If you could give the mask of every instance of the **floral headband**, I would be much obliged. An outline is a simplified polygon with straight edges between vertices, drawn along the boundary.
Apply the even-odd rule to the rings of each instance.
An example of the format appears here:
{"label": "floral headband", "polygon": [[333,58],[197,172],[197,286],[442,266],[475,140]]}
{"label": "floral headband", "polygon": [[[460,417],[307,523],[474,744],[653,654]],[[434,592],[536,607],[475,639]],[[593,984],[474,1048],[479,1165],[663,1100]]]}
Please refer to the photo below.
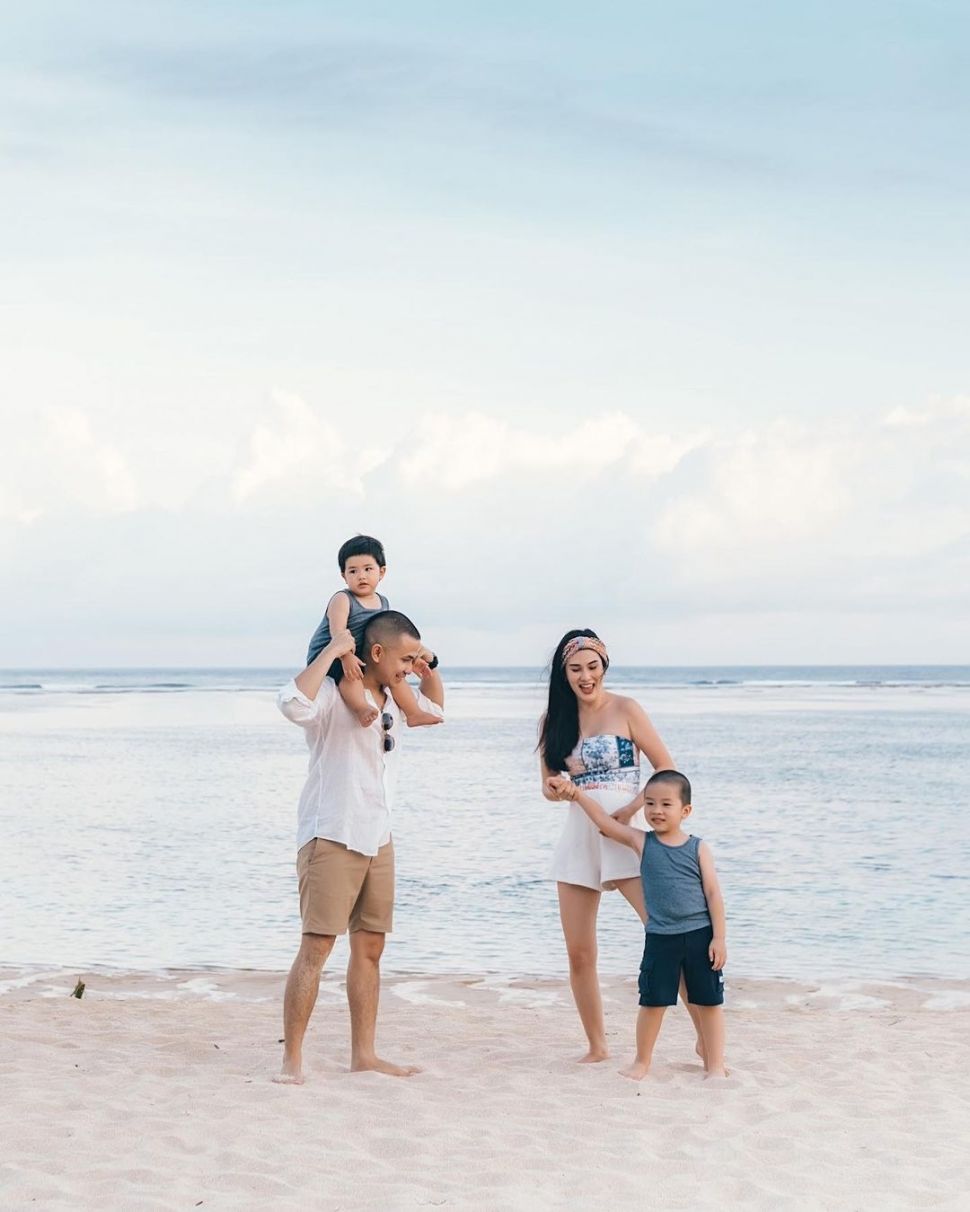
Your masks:
{"label": "floral headband", "polygon": [[587,649],[597,653],[602,660],[605,668],[609,663],[608,653],[605,644],[597,638],[585,636],[578,636],[570,640],[564,647],[561,660],[564,665],[570,659],[579,651]]}

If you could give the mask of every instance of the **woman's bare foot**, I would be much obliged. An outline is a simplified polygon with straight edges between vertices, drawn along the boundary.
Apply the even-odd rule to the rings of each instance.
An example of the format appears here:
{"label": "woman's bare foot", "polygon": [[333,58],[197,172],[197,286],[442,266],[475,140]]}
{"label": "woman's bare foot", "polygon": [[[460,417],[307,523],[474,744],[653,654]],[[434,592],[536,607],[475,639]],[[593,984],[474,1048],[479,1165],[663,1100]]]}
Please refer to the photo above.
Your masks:
{"label": "woman's bare foot", "polygon": [[420,1066],[412,1065],[401,1066],[377,1057],[366,1060],[359,1060],[351,1063],[351,1072],[365,1072],[369,1071],[397,1077],[410,1077],[423,1071]]}
{"label": "woman's bare foot", "polygon": [[629,1066],[618,1071],[620,1075],[630,1079],[639,1081],[648,1076],[650,1067],[649,1062],[642,1062],[638,1060]]}
{"label": "woman's bare foot", "polygon": [[355,713],[361,726],[368,727],[378,718],[379,712],[376,707],[366,703],[363,707],[355,709]]}
{"label": "woman's bare foot", "polygon": [[725,1079],[730,1076],[730,1072],[726,1066],[723,1065],[713,1068],[707,1071],[704,1076],[704,1080],[713,1079]]}
{"label": "woman's bare foot", "polygon": [[406,721],[409,727],[413,727],[434,725],[443,723],[443,719],[440,717],[431,713],[420,710],[415,710],[406,716]]}

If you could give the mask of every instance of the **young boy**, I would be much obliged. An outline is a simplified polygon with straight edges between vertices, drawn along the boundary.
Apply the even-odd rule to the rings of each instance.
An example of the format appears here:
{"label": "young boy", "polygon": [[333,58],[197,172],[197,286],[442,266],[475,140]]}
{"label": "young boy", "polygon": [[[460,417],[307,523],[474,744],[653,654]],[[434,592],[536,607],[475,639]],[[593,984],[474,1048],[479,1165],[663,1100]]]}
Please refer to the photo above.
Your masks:
{"label": "young boy", "polygon": [[[338,553],[338,566],[348,587],[334,594],[329,602],[324,616],[310,641],[307,658],[307,666],[330,643],[331,637],[349,628],[356,645],[360,644],[366,624],[374,615],[389,609],[389,600],[376,590],[387,570],[383,545],[372,536],[358,535],[343,543]],[[366,698],[362,678],[363,662],[352,652],[331,664],[328,674],[337,684],[342,699],[364,727],[368,727],[379,715],[377,708]],[[404,715],[409,726],[440,724],[441,718],[421,709],[413,691],[404,680],[387,688]],[[425,648],[421,655],[433,670],[437,665],[437,658]]]}
{"label": "young boy", "polygon": [[697,1009],[704,1050],[705,1077],[725,1077],[722,971],[726,961],[724,905],[710,849],[703,841],[684,832],[681,824],[692,812],[690,783],[685,776],[671,769],[655,772],[643,789],[645,816],[653,831],[647,833],[613,819],[598,803],[562,775],[555,786],[562,798],[578,803],[603,835],[630,846],[641,856],[641,871],[647,915],[645,945],[639,979],[640,1006],[636,1030],[637,1053],[635,1062],[620,1073],[638,1081],[647,1075],[666,1007],[675,1004],[682,970],[685,978],[688,1001]]}

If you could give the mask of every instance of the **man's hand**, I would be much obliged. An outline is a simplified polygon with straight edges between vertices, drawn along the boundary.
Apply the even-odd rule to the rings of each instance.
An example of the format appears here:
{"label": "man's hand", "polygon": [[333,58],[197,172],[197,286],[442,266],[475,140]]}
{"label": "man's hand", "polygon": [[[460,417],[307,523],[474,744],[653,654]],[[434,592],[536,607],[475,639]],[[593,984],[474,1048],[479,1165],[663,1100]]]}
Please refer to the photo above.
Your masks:
{"label": "man's hand", "polygon": [[332,635],[329,647],[332,659],[342,659],[345,655],[355,652],[356,644],[350,629],[344,628],[337,631]]}
{"label": "man's hand", "polygon": [[422,680],[432,673],[427,661],[421,655],[412,662],[412,671]]}
{"label": "man's hand", "polygon": [[364,663],[353,653],[347,653],[341,659],[341,663],[345,679],[352,681],[361,681],[363,677]]}
{"label": "man's hand", "polygon": [[724,968],[727,958],[726,940],[722,937],[713,937],[709,947],[709,957],[713,971],[720,971]]}

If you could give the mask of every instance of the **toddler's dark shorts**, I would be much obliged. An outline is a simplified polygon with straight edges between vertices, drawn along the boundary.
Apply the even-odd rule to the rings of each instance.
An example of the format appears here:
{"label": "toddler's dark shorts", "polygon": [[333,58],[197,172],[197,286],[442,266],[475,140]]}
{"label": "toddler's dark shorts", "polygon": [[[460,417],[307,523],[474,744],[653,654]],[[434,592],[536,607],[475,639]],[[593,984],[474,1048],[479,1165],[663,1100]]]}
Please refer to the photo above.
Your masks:
{"label": "toddler's dark shorts", "polygon": [[688,1001],[695,1005],[712,1006],[723,1004],[723,973],[712,969],[708,953],[713,934],[711,925],[687,932],[676,934],[657,934],[647,933],[639,977],[639,1005],[649,1007],[676,1005],[681,971],[684,975]]}

